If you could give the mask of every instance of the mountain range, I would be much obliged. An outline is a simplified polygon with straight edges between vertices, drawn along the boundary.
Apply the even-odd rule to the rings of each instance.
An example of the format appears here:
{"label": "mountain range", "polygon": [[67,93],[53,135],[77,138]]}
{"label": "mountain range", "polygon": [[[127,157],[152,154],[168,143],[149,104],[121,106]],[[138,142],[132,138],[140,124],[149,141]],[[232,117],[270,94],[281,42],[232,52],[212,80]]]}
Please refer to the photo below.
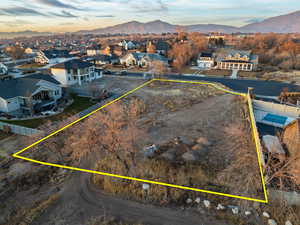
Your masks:
{"label": "mountain range", "polygon": [[28,30],[24,30],[26,31],[12,32],[0,32],[0,38],[3,39],[10,38],[25,37],[42,36],[46,36],[51,35],[54,33],[46,32],[40,32]]}
{"label": "mountain range", "polygon": [[[254,33],[258,32],[265,33],[269,32],[280,33],[300,33],[300,10],[295,12],[284,15],[268,18],[262,21],[253,23],[240,27],[231,26],[214,24],[208,24],[182,25],[176,25],[172,24],[159,20],[144,23],[136,21],[133,21],[108,27],[91,30],[82,30],[74,33],[81,34],[116,34],[121,33],[125,34],[144,33],[159,33],[176,32],[177,29],[180,28],[188,32],[199,32],[206,33],[210,32],[233,33],[239,32],[248,33]],[[16,37],[25,36],[51,35],[52,33],[41,32],[31,31],[23,31],[21,32],[0,32],[0,38]]]}
{"label": "mountain range", "polygon": [[249,33],[253,33],[260,32],[265,33],[269,32],[280,33],[295,33],[300,32],[300,10],[292,13],[284,15],[268,18],[260,22],[251,23],[247,25],[240,27],[231,26],[214,24],[204,24],[186,25],[188,26],[180,25],[175,25],[159,20],[143,23],[137,21],[133,21],[109,27],[86,31],[79,31],[79,33],[85,33],[104,34],[111,33],[109,34],[124,33],[130,34],[139,33],[160,33],[175,32],[177,28],[181,28],[188,32],[199,32],[206,33],[210,32],[233,33],[240,32]]}

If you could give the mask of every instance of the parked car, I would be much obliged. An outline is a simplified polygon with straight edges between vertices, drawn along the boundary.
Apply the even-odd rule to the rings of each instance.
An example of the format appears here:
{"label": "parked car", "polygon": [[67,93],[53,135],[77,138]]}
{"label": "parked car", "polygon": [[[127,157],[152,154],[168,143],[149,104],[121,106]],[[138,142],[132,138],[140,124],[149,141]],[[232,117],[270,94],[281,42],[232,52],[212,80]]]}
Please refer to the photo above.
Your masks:
{"label": "parked car", "polygon": [[106,74],[111,75],[113,73],[109,70],[105,70],[104,69],[103,74]]}
{"label": "parked car", "polygon": [[48,116],[56,114],[56,112],[52,111],[45,111],[40,113],[44,116]]}
{"label": "parked car", "polygon": [[125,70],[123,70],[119,73],[122,75],[127,75],[127,71]]}
{"label": "parked car", "polygon": [[116,75],[127,75],[127,71],[126,70],[123,70],[116,72]]}

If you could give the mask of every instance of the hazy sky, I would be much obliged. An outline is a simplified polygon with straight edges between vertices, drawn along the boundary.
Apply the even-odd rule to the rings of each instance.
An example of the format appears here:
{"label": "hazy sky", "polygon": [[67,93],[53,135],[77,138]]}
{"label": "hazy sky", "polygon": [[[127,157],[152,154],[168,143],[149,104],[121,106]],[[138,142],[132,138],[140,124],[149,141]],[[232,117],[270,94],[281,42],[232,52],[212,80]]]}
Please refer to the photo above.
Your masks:
{"label": "hazy sky", "polygon": [[0,31],[2,32],[26,30],[47,31],[59,32],[64,31],[74,31],[82,29],[89,29],[98,28],[134,20],[145,22],[158,19],[175,24],[182,24],[213,23],[240,26],[252,22],[261,20],[265,18],[300,10],[300,0],[189,0],[0,0]]}

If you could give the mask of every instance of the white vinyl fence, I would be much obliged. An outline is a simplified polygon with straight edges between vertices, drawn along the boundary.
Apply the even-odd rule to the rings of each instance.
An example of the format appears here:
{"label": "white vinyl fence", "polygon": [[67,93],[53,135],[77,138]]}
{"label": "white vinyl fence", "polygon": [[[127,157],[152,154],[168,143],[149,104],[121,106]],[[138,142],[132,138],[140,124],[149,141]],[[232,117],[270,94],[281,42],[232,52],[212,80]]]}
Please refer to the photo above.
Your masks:
{"label": "white vinyl fence", "polygon": [[13,133],[26,136],[31,136],[42,132],[42,131],[35,129],[25,127],[11,124],[3,122],[0,122],[0,129],[2,130],[6,130],[12,133]]}

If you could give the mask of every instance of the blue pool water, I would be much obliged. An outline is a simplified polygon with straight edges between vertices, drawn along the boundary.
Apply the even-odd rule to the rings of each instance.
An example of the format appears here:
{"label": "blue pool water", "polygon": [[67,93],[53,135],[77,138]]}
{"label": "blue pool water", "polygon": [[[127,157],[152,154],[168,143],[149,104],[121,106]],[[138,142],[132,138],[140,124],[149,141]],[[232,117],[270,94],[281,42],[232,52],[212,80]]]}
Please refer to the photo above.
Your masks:
{"label": "blue pool water", "polygon": [[285,121],[289,118],[286,117],[273,114],[269,114],[271,113],[268,114],[262,119],[269,122],[276,123],[283,125],[287,122]]}

